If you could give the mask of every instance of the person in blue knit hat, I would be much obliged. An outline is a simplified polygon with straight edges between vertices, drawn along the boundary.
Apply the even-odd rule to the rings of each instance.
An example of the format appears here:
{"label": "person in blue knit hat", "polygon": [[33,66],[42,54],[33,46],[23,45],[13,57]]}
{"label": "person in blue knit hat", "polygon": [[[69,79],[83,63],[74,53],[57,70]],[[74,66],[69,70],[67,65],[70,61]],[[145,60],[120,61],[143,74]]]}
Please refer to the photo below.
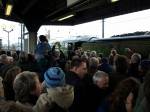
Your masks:
{"label": "person in blue knit hat", "polygon": [[74,98],[74,90],[73,86],[66,84],[65,79],[65,74],[61,68],[57,67],[50,67],[44,74],[44,78],[43,85],[46,89],[46,92],[40,95],[40,96],[36,104],[33,108],[34,111],[37,112],[48,112],[50,111],[67,112],[69,107],[72,105]]}
{"label": "person in blue knit hat", "polygon": [[57,67],[54,67],[50,68],[46,71],[44,75],[44,80],[45,78],[44,82],[47,88],[51,87],[64,86],[65,84],[65,74],[61,68]]}

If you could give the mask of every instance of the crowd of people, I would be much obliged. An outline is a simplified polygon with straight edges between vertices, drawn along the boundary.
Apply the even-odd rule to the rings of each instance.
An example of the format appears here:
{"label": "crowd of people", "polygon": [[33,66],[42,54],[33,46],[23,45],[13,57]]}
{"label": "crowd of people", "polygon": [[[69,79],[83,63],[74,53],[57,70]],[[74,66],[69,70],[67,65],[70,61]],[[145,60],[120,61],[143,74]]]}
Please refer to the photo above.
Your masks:
{"label": "crowd of people", "polygon": [[42,35],[39,38],[40,41],[37,46],[35,50],[35,54],[31,54],[23,51],[19,52],[14,51],[12,52],[0,50],[0,112],[149,112],[150,110],[150,59],[143,59],[140,53],[133,52],[130,48],[126,48],[124,54],[119,54],[115,48],[112,48],[109,56],[105,57],[102,54],[100,55],[95,51],[84,50],[80,47],[67,56],[63,52],[59,43],[54,44],[54,46],[50,46],[47,41],[46,36]]}

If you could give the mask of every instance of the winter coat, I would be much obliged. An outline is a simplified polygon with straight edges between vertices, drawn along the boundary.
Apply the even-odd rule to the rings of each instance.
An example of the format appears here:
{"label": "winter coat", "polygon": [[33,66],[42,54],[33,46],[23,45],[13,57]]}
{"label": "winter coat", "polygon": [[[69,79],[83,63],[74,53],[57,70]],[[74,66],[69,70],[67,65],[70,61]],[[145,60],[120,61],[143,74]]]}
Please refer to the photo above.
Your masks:
{"label": "winter coat", "polygon": [[20,106],[22,108],[26,109],[26,112],[33,112],[32,106],[34,106],[28,103],[22,103],[18,101],[16,101],[16,104]]}
{"label": "winter coat", "polygon": [[51,88],[47,88],[47,93],[45,93],[41,94],[36,104],[33,108],[34,112],[49,112],[54,105],[57,104],[57,105],[65,110],[67,110],[71,105],[73,101],[74,97],[74,93],[73,86],[67,85],[66,86],[60,87]]}
{"label": "winter coat", "polygon": [[75,72],[69,71],[66,75],[66,83],[71,85],[74,86],[74,99],[73,103],[69,109],[70,112],[85,112],[87,108],[86,101],[86,87],[84,81],[81,79],[80,78]]}
{"label": "winter coat", "polygon": [[45,42],[41,42],[37,44],[39,45],[36,46],[35,52],[35,56],[37,60],[41,60],[40,59],[45,57],[43,56],[49,52],[47,51],[51,51],[51,47],[50,47],[49,43]]}

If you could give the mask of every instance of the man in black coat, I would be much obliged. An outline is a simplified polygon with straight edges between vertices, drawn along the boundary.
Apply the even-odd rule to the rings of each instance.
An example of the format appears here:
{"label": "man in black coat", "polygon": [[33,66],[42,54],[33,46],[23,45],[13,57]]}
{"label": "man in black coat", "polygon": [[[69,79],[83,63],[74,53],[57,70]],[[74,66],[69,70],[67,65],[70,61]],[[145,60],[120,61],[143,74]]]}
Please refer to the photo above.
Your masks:
{"label": "man in black coat", "polygon": [[86,108],[85,103],[86,100],[85,99],[86,90],[85,92],[85,86],[82,80],[87,72],[87,66],[86,62],[82,60],[77,58],[78,59],[73,59],[71,63],[71,67],[70,71],[66,74],[66,83],[74,86],[74,101],[72,105],[69,110],[71,112],[84,112]]}

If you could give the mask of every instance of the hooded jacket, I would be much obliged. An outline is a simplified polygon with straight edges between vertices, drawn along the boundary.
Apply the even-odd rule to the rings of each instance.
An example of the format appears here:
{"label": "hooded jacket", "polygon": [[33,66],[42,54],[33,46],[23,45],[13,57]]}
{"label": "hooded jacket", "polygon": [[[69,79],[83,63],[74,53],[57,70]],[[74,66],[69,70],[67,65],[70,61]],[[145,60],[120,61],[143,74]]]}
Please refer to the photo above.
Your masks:
{"label": "hooded jacket", "polygon": [[33,108],[34,112],[49,112],[50,109],[53,108],[54,104],[58,104],[57,105],[65,110],[69,110],[68,109],[71,105],[73,101],[74,97],[74,93],[73,86],[67,85],[66,86],[51,88],[47,88],[47,93],[45,93],[41,94],[36,104]]}

